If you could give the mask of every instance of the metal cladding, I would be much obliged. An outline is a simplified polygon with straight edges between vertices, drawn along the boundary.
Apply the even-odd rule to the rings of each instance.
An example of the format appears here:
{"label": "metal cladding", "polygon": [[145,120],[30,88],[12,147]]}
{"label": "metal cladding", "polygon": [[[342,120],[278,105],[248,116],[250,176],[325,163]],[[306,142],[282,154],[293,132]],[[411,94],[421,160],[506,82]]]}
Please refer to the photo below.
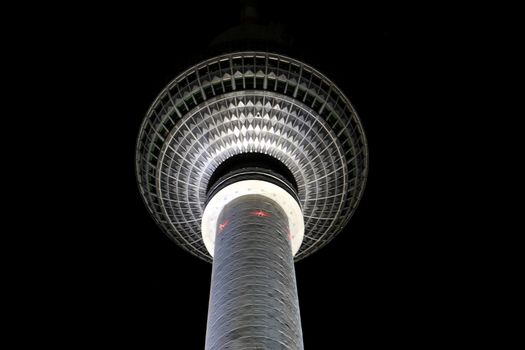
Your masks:
{"label": "metal cladding", "polygon": [[249,153],[264,153],[282,162],[293,174],[297,187],[297,192],[304,215],[305,231],[303,242],[294,260],[308,256],[332,239],[348,222],[361,197],[366,180],[368,155],[365,136],[356,113],[348,100],[331,81],[311,67],[299,61],[280,55],[263,52],[243,52],[219,56],[200,63],[181,74],[162,91],[149,109],[142,125],[137,144],[136,170],[141,193],[150,212],[164,232],[184,249],[205,260],[212,261],[211,257],[203,243],[200,225],[211,177],[220,164],[235,155]]}
{"label": "metal cladding", "polygon": [[267,197],[258,195],[250,195],[237,198],[226,205],[219,216],[219,223],[214,254],[211,289],[205,350],[231,349],[303,349],[298,298],[293,259],[289,238],[288,219],[282,208]]}

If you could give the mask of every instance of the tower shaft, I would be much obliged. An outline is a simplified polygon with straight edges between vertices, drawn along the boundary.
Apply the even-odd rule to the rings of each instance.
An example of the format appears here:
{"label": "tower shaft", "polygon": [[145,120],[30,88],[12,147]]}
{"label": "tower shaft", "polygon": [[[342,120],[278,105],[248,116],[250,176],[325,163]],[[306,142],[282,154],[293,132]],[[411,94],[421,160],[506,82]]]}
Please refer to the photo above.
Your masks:
{"label": "tower shaft", "polygon": [[266,349],[303,349],[303,345],[296,280],[290,238],[289,221],[284,208],[274,201],[263,195],[252,194],[239,197],[224,206],[218,218],[214,254],[206,342],[205,350],[257,348]]}

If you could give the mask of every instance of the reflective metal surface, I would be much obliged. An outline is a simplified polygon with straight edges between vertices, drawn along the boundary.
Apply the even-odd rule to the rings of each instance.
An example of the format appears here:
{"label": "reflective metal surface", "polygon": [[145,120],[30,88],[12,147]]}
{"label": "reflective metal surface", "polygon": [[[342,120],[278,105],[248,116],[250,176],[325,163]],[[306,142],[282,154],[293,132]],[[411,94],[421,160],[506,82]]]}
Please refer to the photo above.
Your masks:
{"label": "reflective metal surface", "polygon": [[209,181],[215,169],[225,160],[240,153],[264,153],[281,161],[292,173],[296,181],[305,223],[305,237],[295,260],[308,256],[328,242],[346,225],[361,197],[366,180],[368,155],[365,136],[357,116],[351,104],[332,82],[314,69],[300,62],[284,56],[261,52],[246,52],[219,56],[200,63],[181,74],[162,91],[146,114],[138,139],[136,165],[139,188],[149,210],[163,231],[176,242],[191,253],[208,261],[212,261],[202,241],[200,226]]}

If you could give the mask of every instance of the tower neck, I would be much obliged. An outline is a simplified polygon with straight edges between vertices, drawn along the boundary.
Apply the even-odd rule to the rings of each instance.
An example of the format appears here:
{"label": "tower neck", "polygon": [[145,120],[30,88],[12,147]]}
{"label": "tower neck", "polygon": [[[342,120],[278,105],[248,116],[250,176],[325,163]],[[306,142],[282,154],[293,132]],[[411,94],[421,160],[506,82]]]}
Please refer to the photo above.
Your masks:
{"label": "tower neck", "polygon": [[220,231],[220,216],[224,208],[228,206],[232,201],[244,196],[257,195],[277,203],[286,215],[290,239],[292,256],[297,253],[301,245],[304,235],[304,220],[302,210],[291,186],[286,184],[282,179],[263,172],[252,172],[252,170],[247,170],[239,173],[231,174],[220,179],[216,185],[212,187],[209,192],[211,197],[207,203],[202,215],[201,228],[203,241],[210,255],[214,256],[215,252],[215,242]]}
{"label": "tower neck", "polygon": [[290,231],[286,209],[266,195],[250,194],[233,199],[224,206],[219,214],[215,243],[206,342],[206,350],[255,348],[268,349],[284,348],[289,349],[303,349],[302,334]]}

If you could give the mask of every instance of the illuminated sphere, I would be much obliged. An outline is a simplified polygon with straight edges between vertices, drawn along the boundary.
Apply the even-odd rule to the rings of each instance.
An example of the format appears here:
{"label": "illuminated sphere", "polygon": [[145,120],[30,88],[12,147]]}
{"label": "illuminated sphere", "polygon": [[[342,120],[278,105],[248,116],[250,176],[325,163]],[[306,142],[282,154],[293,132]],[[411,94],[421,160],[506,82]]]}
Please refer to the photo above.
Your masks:
{"label": "illuminated sphere", "polygon": [[255,159],[272,159],[284,170],[295,187],[304,218],[304,237],[294,257],[296,261],[313,253],[335,237],[347,224],[362,196],[367,176],[368,153],[366,139],[357,114],[349,101],[333,82],[313,68],[295,59],[267,52],[239,52],[219,56],[200,62],[179,75],[162,90],[147,112],[138,137],[136,157],[136,170],[140,191],[148,209],[161,229],[176,243],[191,253],[207,261],[213,260],[201,235],[201,218],[220,165],[243,155]]}

